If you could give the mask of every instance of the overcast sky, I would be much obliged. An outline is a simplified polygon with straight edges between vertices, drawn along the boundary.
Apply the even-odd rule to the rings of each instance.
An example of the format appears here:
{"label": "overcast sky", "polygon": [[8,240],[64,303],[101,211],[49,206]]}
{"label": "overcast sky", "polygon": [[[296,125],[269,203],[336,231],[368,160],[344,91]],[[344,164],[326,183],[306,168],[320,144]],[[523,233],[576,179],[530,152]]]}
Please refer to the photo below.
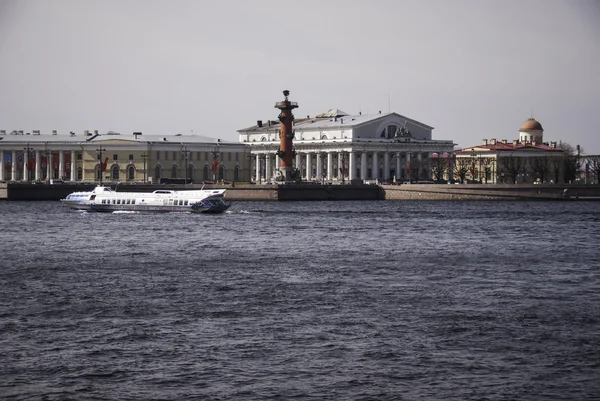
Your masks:
{"label": "overcast sky", "polygon": [[408,1],[392,0],[307,0],[297,1],[107,0],[0,0],[0,129],[78,131],[89,130],[167,134],[190,132],[237,142],[237,130],[279,115],[273,104],[283,98],[282,89],[291,90],[290,100],[300,103],[295,116],[314,115],[335,107],[351,114],[394,111],[433,126],[434,139],[453,139],[461,147],[479,144],[484,138],[517,139],[519,126],[532,115],[544,125],[544,140],[580,144],[586,153],[600,153],[600,0],[513,0],[503,1],[469,0]]}

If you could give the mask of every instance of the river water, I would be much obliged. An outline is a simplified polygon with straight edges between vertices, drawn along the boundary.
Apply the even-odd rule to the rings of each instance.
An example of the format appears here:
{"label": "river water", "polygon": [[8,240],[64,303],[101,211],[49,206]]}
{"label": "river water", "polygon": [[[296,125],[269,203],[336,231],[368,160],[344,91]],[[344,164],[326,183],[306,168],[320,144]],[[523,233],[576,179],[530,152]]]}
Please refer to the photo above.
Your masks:
{"label": "river water", "polygon": [[71,211],[56,202],[0,202],[0,398],[11,400],[436,400],[533,400],[600,399],[600,287],[599,272],[600,202],[502,202],[352,201],[344,202],[236,202],[225,215],[111,213],[99,214]]}

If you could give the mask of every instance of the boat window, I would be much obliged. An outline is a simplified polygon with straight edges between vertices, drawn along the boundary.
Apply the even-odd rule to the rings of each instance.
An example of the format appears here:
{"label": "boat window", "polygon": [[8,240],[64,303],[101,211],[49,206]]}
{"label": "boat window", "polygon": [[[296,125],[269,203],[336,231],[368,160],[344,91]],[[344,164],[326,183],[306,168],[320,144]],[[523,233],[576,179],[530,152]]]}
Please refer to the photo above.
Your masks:
{"label": "boat window", "polygon": [[184,205],[188,205],[188,200],[185,200],[184,203]]}
{"label": "boat window", "polygon": [[121,204],[121,200],[119,198],[117,201],[117,204]]}
{"label": "boat window", "polygon": [[131,200],[129,199],[127,199],[126,204],[130,204]]}
{"label": "boat window", "polygon": [[132,199],[132,204],[135,204],[136,202],[136,200],[134,199]]}

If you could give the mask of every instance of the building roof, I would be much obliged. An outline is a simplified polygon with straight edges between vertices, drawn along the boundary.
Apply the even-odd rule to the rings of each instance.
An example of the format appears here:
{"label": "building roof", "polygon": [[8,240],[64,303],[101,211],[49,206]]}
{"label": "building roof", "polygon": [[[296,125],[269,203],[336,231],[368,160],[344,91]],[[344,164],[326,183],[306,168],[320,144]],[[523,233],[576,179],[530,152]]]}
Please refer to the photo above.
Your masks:
{"label": "building roof", "polygon": [[[414,124],[430,130],[435,128],[413,119],[404,116],[394,112],[390,113],[365,114],[353,115],[348,115],[338,109],[331,109],[327,112],[316,115],[313,119],[309,117],[303,118],[295,118],[293,129],[314,130],[320,130],[332,128],[350,128],[379,119],[386,116],[397,116],[400,120]],[[237,131],[239,132],[253,132],[268,131],[278,129],[280,122],[270,120],[265,123],[260,122],[262,126],[254,125]],[[327,117],[320,117],[318,116],[332,114]]]}
{"label": "building roof", "polygon": [[542,125],[536,120],[532,117],[528,119],[521,125],[520,130],[521,131],[539,130],[543,131]]}
{"label": "building roof", "polygon": [[505,143],[501,141],[499,142],[478,145],[466,148],[456,150],[457,154],[463,153],[480,152],[504,152],[527,151],[535,150],[540,151],[563,152],[563,149],[557,146],[552,146],[545,143],[542,144],[524,143],[517,141],[510,143]]}
{"label": "building roof", "polygon": [[100,141],[114,140],[118,140],[143,143],[152,142],[177,143],[209,143],[232,144],[239,145],[239,142],[227,141],[201,135],[187,133],[183,134],[138,134],[123,134],[113,131],[109,131],[103,134],[89,132],[89,135],[72,133],[41,134],[16,134],[12,133],[3,135],[0,135],[0,143],[16,142],[25,144],[48,143],[56,142],[69,143],[92,143]]}

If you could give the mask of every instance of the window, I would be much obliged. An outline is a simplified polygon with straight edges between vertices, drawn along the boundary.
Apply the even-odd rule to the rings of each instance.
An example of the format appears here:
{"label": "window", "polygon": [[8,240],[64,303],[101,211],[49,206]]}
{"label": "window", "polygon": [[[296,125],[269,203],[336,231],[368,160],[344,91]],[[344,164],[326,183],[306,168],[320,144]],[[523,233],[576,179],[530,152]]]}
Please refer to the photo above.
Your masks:
{"label": "window", "polygon": [[76,155],[76,159],[78,160],[82,160],[82,154],[81,152],[77,152]]}
{"label": "window", "polygon": [[201,159],[201,152],[197,152],[197,158],[196,158],[199,162]]}
{"label": "window", "polygon": [[117,154],[113,154],[113,160],[117,161],[118,159],[118,155]]}
{"label": "window", "polygon": [[77,170],[77,179],[78,181],[82,181],[83,177],[83,169],[80,167],[78,167]]}
{"label": "window", "polygon": [[132,161],[133,161],[134,157],[133,159],[133,154],[129,154],[129,160]]}
{"label": "window", "polygon": [[228,161],[231,161],[231,152],[228,152]]}
{"label": "window", "polygon": [[169,152],[167,151],[165,151],[165,160],[169,160],[168,155],[169,157]]}
{"label": "window", "polygon": [[178,166],[174,164],[171,169],[171,178],[177,178],[177,174]]}
{"label": "window", "polygon": [[157,151],[156,153],[156,157],[157,161],[160,160],[160,151]]}
{"label": "window", "polygon": [[238,162],[239,160],[239,154],[237,151],[235,154],[235,161]]}
{"label": "window", "polygon": [[120,169],[118,165],[113,165],[113,166],[111,169],[111,175],[113,180],[117,180],[119,179],[119,175]]}
{"label": "window", "polygon": [[132,181],[135,179],[135,169],[133,165],[129,165],[127,169],[127,180]]}
{"label": "window", "polygon": [[[240,170],[239,166],[235,166],[234,171],[234,181],[239,181],[239,170]],[[237,153],[236,154],[237,156]]]}
{"label": "window", "polygon": [[177,152],[174,151],[172,154],[174,162],[176,159],[177,161]]}
{"label": "window", "polygon": [[154,172],[155,178],[157,183],[159,183],[162,176],[162,171],[160,165],[157,165],[154,170]]}

